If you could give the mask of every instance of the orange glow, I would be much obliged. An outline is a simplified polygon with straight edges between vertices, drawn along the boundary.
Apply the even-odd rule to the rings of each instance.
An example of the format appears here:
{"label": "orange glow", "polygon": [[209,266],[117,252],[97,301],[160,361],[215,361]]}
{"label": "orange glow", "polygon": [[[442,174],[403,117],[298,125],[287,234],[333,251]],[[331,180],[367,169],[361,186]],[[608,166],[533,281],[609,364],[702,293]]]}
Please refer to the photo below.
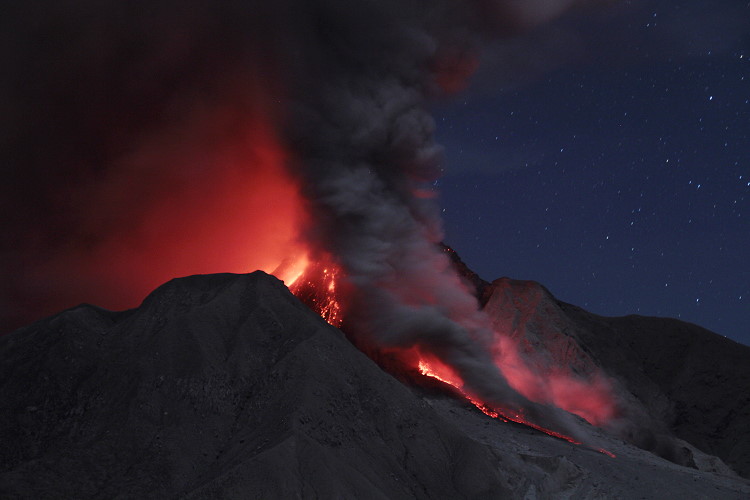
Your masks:
{"label": "orange glow", "polygon": [[451,368],[439,361],[431,357],[423,355],[419,359],[418,366],[419,371],[424,375],[434,378],[459,389],[460,390],[463,385],[463,381]]}
{"label": "orange glow", "polygon": [[459,377],[455,375],[451,369],[438,361],[432,360],[428,361],[424,358],[420,358],[418,362],[418,369],[422,374],[439,380],[456,388],[473,404],[481,411],[492,418],[499,419],[505,421],[511,421],[528,426],[550,435],[570,442],[576,444],[581,444],[572,438],[555,431],[537,425],[525,419],[520,411],[512,411],[505,409],[491,407],[466,393],[463,388],[463,383]]}
{"label": "orange glow", "polygon": [[[510,361],[508,366],[498,366],[503,373],[511,374],[512,378],[511,385],[524,395],[531,394],[537,397],[536,401],[545,404],[553,404],[562,408],[593,419],[592,415],[598,415],[612,411],[609,400],[602,395],[608,395],[606,384],[599,387],[588,385],[581,381],[573,381],[561,375],[551,378],[550,384],[554,398],[549,402],[544,396],[545,392],[540,384],[539,375],[534,375],[526,364],[522,362],[517,350],[510,350],[510,344],[505,346],[510,354],[504,358],[497,356],[496,362]],[[342,272],[329,255],[314,261],[304,259],[304,271],[289,285],[290,289],[298,298],[332,325],[339,327],[343,324],[344,309],[341,302],[339,287]],[[514,409],[487,405],[464,388],[464,382],[454,369],[441,361],[429,352],[429,346],[415,347],[407,349],[396,349],[407,364],[413,363],[422,375],[436,379],[457,389],[464,397],[485,414],[492,418],[506,422],[510,421],[530,427],[549,435],[577,445],[583,445],[580,441],[562,433],[539,425],[525,417],[521,408]],[[592,392],[592,386],[595,397],[602,396],[602,409],[592,404],[587,391]],[[613,458],[616,456],[607,450],[592,448]],[[566,404],[566,408],[557,403]]]}
{"label": "orange glow", "polygon": [[343,309],[339,293],[339,285],[342,275],[340,268],[334,264],[330,256],[325,256],[314,262],[310,261],[306,256],[304,268],[288,286],[293,294],[330,324],[339,328],[343,323]]}
{"label": "orange glow", "polygon": [[306,252],[298,256],[288,257],[283,260],[275,270],[270,273],[284,282],[288,288],[292,288],[295,283],[305,271],[309,264],[309,258]]}
{"label": "orange glow", "polygon": [[260,269],[269,273],[275,270],[286,256],[305,252],[295,240],[302,217],[301,204],[296,187],[283,170],[284,155],[272,137],[260,131],[253,131],[254,143],[227,156],[212,159],[221,165],[211,169],[211,175],[182,186],[175,186],[172,191],[153,203],[147,218],[129,232],[119,233],[96,250],[87,266],[93,274],[110,263],[109,277],[122,290],[130,291],[137,297],[173,277],[194,274],[225,272],[245,273]]}
{"label": "orange glow", "polygon": [[[520,410],[513,411],[508,409],[490,407],[484,403],[466,393],[463,388],[463,382],[455,373],[451,368],[427,355],[419,358],[417,366],[421,374],[438,380],[454,387],[460,391],[472,404],[489,417],[506,422],[510,421],[530,427],[554,437],[564,440],[577,445],[582,445],[584,444],[562,433],[543,427],[532,422],[525,418]],[[612,458],[616,458],[616,455],[604,449],[598,448],[595,450]]]}
{"label": "orange glow", "polygon": [[[510,348],[511,344],[507,344],[504,350],[505,356],[496,358],[497,365],[512,387],[527,398],[542,404],[551,404],[582,417],[594,425],[603,425],[614,416],[614,408],[608,386],[602,378],[589,383],[566,376],[560,368],[543,383],[543,375],[533,372],[529,366],[520,360],[517,350]],[[478,407],[487,414],[487,408],[480,402],[475,400],[464,392],[462,380],[451,368],[430,356],[425,354],[420,354],[417,367],[421,373],[453,386],[460,390]],[[502,415],[506,418],[515,421],[523,420],[521,415]],[[506,363],[511,357],[513,362]]]}
{"label": "orange glow", "polygon": [[539,362],[535,363],[524,358],[521,353],[521,348],[518,342],[495,332],[494,356],[496,364],[510,384],[515,390],[529,399],[544,404],[551,404],[583,418],[593,425],[601,426],[611,420],[616,413],[610,386],[604,377],[594,375],[585,380],[574,374],[567,366],[548,366]]}
{"label": "orange glow", "polygon": [[271,274],[286,260],[295,263],[279,276],[289,284],[301,273],[306,261],[306,248],[297,238],[305,221],[304,203],[296,181],[286,170],[287,154],[277,136],[272,113],[260,105],[264,96],[249,98],[248,110],[217,106],[187,111],[184,120],[144,140],[100,179],[95,179],[79,193],[81,209],[89,213],[81,233],[93,235],[90,239],[81,238],[58,251],[30,276],[28,282],[56,298],[49,307],[59,309],[88,301],[111,309],[123,309],[135,306],[154,288],[175,277],[223,272],[246,273],[260,269]]}

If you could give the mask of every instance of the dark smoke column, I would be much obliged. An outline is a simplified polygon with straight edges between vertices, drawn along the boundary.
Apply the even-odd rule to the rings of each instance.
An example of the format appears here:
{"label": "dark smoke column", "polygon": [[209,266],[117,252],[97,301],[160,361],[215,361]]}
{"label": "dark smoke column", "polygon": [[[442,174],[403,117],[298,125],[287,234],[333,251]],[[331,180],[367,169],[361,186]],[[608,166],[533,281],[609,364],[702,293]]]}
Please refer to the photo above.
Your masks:
{"label": "dark smoke column", "polygon": [[300,177],[314,223],[306,236],[316,250],[331,253],[345,272],[350,290],[345,317],[358,334],[383,347],[417,347],[433,354],[457,370],[470,392],[491,403],[530,408],[532,404],[510,387],[491,358],[491,325],[436,244],[442,239],[441,225],[430,184],[440,175],[441,150],[433,141],[433,120],[424,109],[425,99],[445,81],[449,85],[474,62],[467,47],[467,34],[457,21],[466,14],[465,3],[399,0],[380,2],[319,1],[295,16],[305,22],[292,26],[296,55],[289,79],[293,86],[287,125],[289,146],[295,156],[294,171]]}

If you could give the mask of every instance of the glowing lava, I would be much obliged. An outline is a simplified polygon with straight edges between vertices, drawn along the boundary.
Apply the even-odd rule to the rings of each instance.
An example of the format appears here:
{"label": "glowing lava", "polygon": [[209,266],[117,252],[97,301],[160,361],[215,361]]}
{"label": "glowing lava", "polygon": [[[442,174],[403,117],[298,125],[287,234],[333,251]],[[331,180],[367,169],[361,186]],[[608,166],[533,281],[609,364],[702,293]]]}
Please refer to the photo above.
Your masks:
{"label": "glowing lava", "polygon": [[[284,261],[274,273],[277,277],[286,276],[285,281],[294,295],[333,326],[339,327],[343,325],[344,315],[340,285],[343,273],[330,256],[313,261],[305,255],[296,259]],[[486,404],[466,391],[463,380],[453,368],[439,360],[429,352],[429,346],[395,349],[402,354],[407,365],[413,363],[422,375],[433,378],[453,387],[482,412],[492,418],[507,422],[513,422],[527,426],[549,435],[577,445],[584,445],[580,441],[562,433],[535,423],[526,417],[522,409],[510,409]],[[549,400],[533,392],[533,388],[539,385],[538,379],[540,375],[532,373],[528,365],[521,362],[519,357],[505,367],[499,363],[508,360],[508,356],[504,358],[496,357],[495,361],[502,372],[510,374],[512,385],[524,395],[538,396],[536,400],[544,404],[554,404],[560,400],[568,406],[561,408],[594,420],[591,413],[585,411],[587,404],[574,402],[586,399],[584,381],[572,381],[567,377],[560,375],[552,380],[552,386],[572,386],[575,390],[570,389],[565,393],[569,398]],[[591,448],[610,457],[616,457],[610,452],[603,449]],[[593,392],[597,394],[605,389],[594,387]],[[517,350],[512,350],[506,345],[507,351],[518,355]],[[576,412],[568,409],[584,408]],[[528,380],[533,382],[530,386]]]}
{"label": "glowing lava", "polygon": [[281,262],[275,270],[271,273],[279,279],[283,281],[287,287],[291,289],[293,286],[306,270],[309,264],[309,259],[307,253],[302,254],[304,255],[293,257],[288,257]]}
{"label": "glowing lava", "polygon": [[466,398],[480,410],[488,416],[505,421],[511,421],[528,426],[555,437],[577,444],[582,444],[570,437],[557,432],[537,425],[525,419],[521,413],[517,411],[511,413],[510,411],[497,408],[492,408],[465,393],[463,389],[463,382],[456,375],[445,377],[443,376],[447,367],[441,363],[433,361],[435,368],[428,362],[424,359],[420,359],[418,363],[418,370],[424,375],[434,378],[452,386],[459,390]]}
{"label": "glowing lava", "polygon": [[[428,361],[421,357],[418,362],[418,369],[421,374],[438,380],[454,387],[460,391],[472,404],[489,417],[506,422],[510,421],[530,427],[549,435],[577,445],[584,445],[580,441],[559,432],[543,427],[532,422],[525,418],[520,411],[511,412],[511,411],[498,408],[492,408],[465,393],[462,387],[463,383],[459,377],[448,367],[438,361]],[[604,449],[598,448],[591,448],[612,458],[616,458],[616,455]]]}
{"label": "glowing lava", "polygon": [[342,273],[329,256],[316,262],[308,262],[304,265],[304,269],[287,285],[293,294],[330,324],[337,327],[341,326],[343,322],[343,313],[341,300],[339,296],[339,283]]}
{"label": "glowing lava", "polygon": [[[306,255],[295,260],[287,260],[274,273],[278,276],[286,275],[287,284],[294,295],[333,326],[340,327],[344,321],[340,285],[343,273],[330,256],[312,262]],[[527,426],[554,437],[578,445],[585,445],[572,437],[534,423],[524,416],[522,409],[511,409],[488,405],[467,392],[464,387],[464,382],[455,370],[429,353],[429,346],[422,349],[414,347],[408,349],[396,349],[405,355],[405,359],[411,359],[421,374],[438,380],[457,389],[464,397],[485,414],[492,418],[507,422],[513,422]],[[571,397],[586,397],[579,389],[584,386],[584,382],[578,382],[577,390],[571,392]],[[513,369],[505,368],[504,372],[512,373],[519,372],[521,364],[517,359]],[[614,454],[604,449],[591,448],[614,459]],[[530,377],[529,367],[524,364],[523,377]],[[560,380],[564,383],[567,379],[561,376]],[[517,377],[515,386],[521,384]]]}
{"label": "glowing lava", "polygon": [[421,374],[437,379],[460,390],[464,383],[460,376],[450,367],[428,354],[417,351],[416,355],[418,359],[417,367]]}

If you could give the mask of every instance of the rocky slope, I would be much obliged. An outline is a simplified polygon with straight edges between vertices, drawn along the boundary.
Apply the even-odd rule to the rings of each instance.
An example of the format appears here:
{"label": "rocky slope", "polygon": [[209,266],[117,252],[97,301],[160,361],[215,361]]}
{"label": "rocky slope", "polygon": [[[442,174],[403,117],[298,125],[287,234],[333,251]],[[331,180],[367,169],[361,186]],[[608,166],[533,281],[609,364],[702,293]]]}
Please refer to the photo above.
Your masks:
{"label": "rocky slope", "polygon": [[[629,498],[633,497],[748,498],[750,485],[726,470],[684,468],[602,434],[599,440],[618,456],[613,458],[524,427],[491,419],[463,401],[404,386],[355,349],[340,331],[326,324],[292,296],[279,280],[259,272],[248,275],[208,275],[173,280],[152,293],[137,310],[115,313],[84,305],[26,327],[0,339],[0,498]],[[712,460],[694,450],[700,466]]]}
{"label": "rocky slope", "polygon": [[555,299],[550,292],[538,283],[501,278],[491,284],[485,309],[494,320],[496,326],[532,345],[534,350],[546,353],[554,366],[567,366],[580,373],[600,370],[615,380],[625,408],[640,419],[649,419],[651,426],[666,430],[709,454],[718,456],[743,477],[750,478],[750,347],[739,344],[697,326],[673,319],[632,316],[617,318],[601,317]]}
{"label": "rocky slope", "polygon": [[260,273],[249,275],[211,275],[175,280],[154,291],[137,310],[115,314],[88,306],[77,307],[0,339],[0,404],[2,408],[0,495],[4,498],[157,497],[286,498],[290,497],[355,498],[472,497],[505,490],[489,450],[438,418],[430,408],[353,347],[339,331],[328,325],[295,299],[277,279]]}

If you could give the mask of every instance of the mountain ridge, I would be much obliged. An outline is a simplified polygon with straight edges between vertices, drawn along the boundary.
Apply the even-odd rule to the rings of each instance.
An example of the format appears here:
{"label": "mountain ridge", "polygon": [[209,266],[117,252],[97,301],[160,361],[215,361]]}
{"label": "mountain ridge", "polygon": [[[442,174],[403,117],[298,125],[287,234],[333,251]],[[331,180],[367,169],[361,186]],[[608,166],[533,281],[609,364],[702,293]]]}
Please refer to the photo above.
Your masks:
{"label": "mountain ridge", "polygon": [[[150,294],[139,308],[119,317],[117,322],[97,308],[77,307],[0,339],[3,356],[1,403],[7,418],[1,437],[9,445],[1,457],[0,489],[6,496],[116,496],[118,489],[128,496],[212,496],[216,492],[285,496],[289,485],[305,470],[306,482],[298,479],[302,494],[316,491],[323,496],[373,495],[372,478],[379,478],[384,498],[410,498],[421,493],[410,488],[418,484],[428,496],[451,492],[459,497],[473,496],[485,489],[502,490],[485,449],[439,420],[405,388],[359,352],[342,335],[300,303],[274,277],[256,273],[249,275],[216,275],[172,281]],[[388,441],[412,443],[408,447],[428,450],[436,463],[475,478],[471,482],[436,472],[434,467],[395,461],[387,446]],[[369,433],[380,441],[368,444],[372,460],[350,456],[344,462],[329,452],[356,438],[352,434]],[[381,419],[376,401],[387,397],[401,409],[402,419]],[[348,463],[356,478],[337,482],[331,471],[317,470],[316,462],[340,467]],[[333,412],[356,411],[364,403],[371,411],[357,413],[357,428],[347,428]],[[466,465],[452,463],[448,456],[465,448],[473,450]],[[291,443],[305,450],[288,464]],[[413,427],[407,436],[398,426],[404,420]],[[189,325],[185,315],[200,312]],[[443,443],[446,451],[435,449],[431,442]],[[234,477],[230,471],[239,467],[243,473]],[[264,468],[263,458],[276,457]],[[34,363],[47,364],[39,373]],[[419,480],[406,481],[411,474]],[[321,397],[328,390],[333,396]]]}
{"label": "mountain ridge", "polygon": [[[618,457],[614,459],[524,427],[491,419],[464,400],[397,381],[353,346],[341,331],[331,326],[296,299],[278,279],[260,272],[244,275],[221,274],[179,278],[157,288],[138,308],[118,313],[82,304],[0,338],[0,440],[7,445],[0,452],[0,493],[7,498],[119,497],[168,498],[316,497],[405,498],[538,498],[624,496],[636,493],[650,499],[664,496],[744,498],[750,495],[750,484],[694,448],[695,468],[680,467],[593,430]],[[535,329],[528,321],[519,325],[519,335]]]}

